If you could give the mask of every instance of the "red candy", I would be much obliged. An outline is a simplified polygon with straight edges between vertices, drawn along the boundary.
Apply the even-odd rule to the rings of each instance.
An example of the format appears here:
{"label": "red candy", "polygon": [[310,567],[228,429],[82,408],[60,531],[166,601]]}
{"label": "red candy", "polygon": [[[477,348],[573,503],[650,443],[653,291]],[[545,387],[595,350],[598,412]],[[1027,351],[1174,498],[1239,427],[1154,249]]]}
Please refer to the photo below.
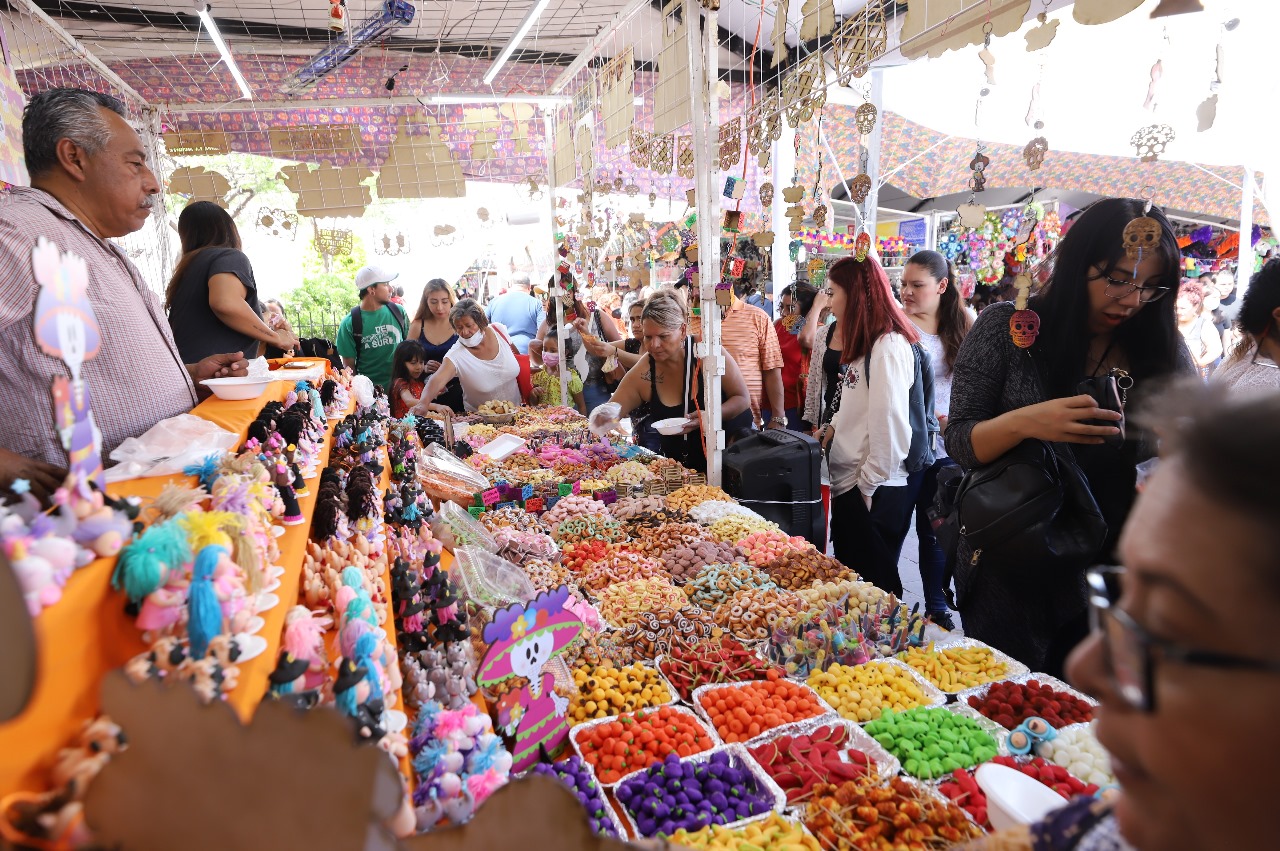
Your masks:
{"label": "red candy", "polygon": [[[1065,798],[1070,799],[1083,795],[1092,796],[1099,790],[1096,784],[1085,784],[1061,767],[1037,757],[1025,764],[1010,756],[996,756],[992,762],[1021,772],[1047,786]],[[958,769],[952,773],[951,778],[939,784],[938,791],[966,811],[975,822],[988,831],[993,827],[988,820],[988,804],[986,796],[976,782],[972,770]]]}
{"label": "red candy", "polygon": [[874,774],[876,767],[875,761],[857,749],[849,748],[844,751],[848,761],[841,758],[842,747],[848,739],[847,730],[841,726],[821,726],[808,735],[796,736],[785,736],[750,749],[750,753],[786,794],[789,804],[808,799],[815,785],[841,783]]}
{"label": "red candy", "polygon": [[1024,684],[1003,682],[992,685],[984,698],[970,697],[968,702],[971,707],[1011,731],[1029,717],[1040,717],[1056,729],[1072,724],[1092,721],[1094,708],[1087,702],[1069,693],[1056,690],[1033,679]]}

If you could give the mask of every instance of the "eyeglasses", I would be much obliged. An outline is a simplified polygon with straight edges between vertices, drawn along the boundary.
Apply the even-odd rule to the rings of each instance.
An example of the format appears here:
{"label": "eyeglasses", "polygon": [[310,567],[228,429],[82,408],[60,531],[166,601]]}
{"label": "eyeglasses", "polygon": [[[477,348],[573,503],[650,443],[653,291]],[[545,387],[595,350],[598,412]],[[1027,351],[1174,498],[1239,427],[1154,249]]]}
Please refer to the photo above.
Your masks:
{"label": "eyeglasses", "polygon": [[1170,287],[1145,287],[1136,285],[1131,282],[1116,280],[1105,274],[1095,275],[1091,280],[1103,279],[1108,282],[1103,294],[1112,299],[1119,300],[1126,298],[1135,291],[1139,292],[1139,299],[1141,303],[1150,303],[1158,300],[1166,295],[1170,291]]}
{"label": "eyeglasses", "polygon": [[821,292],[824,296],[831,297],[834,291],[833,287],[828,286],[822,289]]}
{"label": "eyeglasses", "polygon": [[1155,712],[1155,694],[1154,681],[1157,656],[1161,662],[1221,669],[1280,673],[1280,662],[1253,659],[1193,649],[1155,637],[1116,604],[1120,596],[1120,584],[1126,569],[1116,566],[1098,566],[1087,571],[1086,576],[1089,591],[1090,621],[1093,630],[1101,634],[1108,674],[1117,693],[1134,709],[1146,713]]}

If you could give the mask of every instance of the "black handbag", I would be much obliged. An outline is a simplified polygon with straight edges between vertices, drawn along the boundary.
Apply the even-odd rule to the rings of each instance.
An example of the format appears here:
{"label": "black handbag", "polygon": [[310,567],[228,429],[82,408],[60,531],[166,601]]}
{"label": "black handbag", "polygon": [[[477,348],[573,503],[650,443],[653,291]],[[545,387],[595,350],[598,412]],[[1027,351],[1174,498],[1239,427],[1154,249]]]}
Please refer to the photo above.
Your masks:
{"label": "black handbag", "polygon": [[1105,445],[1115,448],[1122,447],[1126,439],[1124,412],[1128,390],[1132,388],[1134,381],[1127,371],[1114,367],[1105,375],[1091,377],[1079,383],[1077,390],[1079,394],[1091,396],[1099,408],[1121,414],[1122,419],[1118,421],[1094,420],[1084,420],[1084,424],[1099,426],[1119,427],[1119,434],[1103,438]]}
{"label": "black handbag", "polygon": [[1096,558],[1104,543],[1109,529],[1085,478],[1068,449],[1064,454],[1043,440],[1027,439],[991,463],[967,472],[955,492],[952,521],[971,553],[969,564],[976,568],[980,563],[1028,574],[1047,567],[1055,572],[1084,569]]}

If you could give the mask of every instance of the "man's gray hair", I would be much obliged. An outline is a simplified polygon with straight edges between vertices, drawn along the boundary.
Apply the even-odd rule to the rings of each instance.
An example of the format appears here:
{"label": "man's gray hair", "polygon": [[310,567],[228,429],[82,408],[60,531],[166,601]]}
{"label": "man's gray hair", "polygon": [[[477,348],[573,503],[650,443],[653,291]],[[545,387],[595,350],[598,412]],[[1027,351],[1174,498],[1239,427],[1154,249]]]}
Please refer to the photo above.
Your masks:
{"label": "man's gray hair", "polygon": [[99,109],[105,108],[127,118],[124,104],[119,99],[107,94],[77,88],[55,88],[36,94],[28,103],[24,111],[22,127],[25,162],[29,174],[34,177],[45,174],[57,164],[57,144],[63,138],[69,139],[92,156],[105,148],[111,138],[111,127]]}
{"label": "man's gray hair", "polygon": [[471,318],[478,328],[483,329],[488,326],[488,319],[483,308],[474,299],[464,298],[456,303],[451,310],[449,317],[450,324],[455,327],[462,318],[467,317]]}
{"label": "man's gray hair", "polygon": [[511,280],[512,286],[527,289],[531,289],[531,280],[529,274],[515,274]]}

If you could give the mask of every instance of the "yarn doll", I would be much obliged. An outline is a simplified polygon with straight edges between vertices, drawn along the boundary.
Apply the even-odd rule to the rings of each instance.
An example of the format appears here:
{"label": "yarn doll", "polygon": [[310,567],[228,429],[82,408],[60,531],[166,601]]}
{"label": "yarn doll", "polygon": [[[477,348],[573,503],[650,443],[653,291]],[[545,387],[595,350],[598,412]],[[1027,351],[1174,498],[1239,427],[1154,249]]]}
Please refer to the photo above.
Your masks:
{"label": "yarn doll", "polygon": [[193,565],[192,578],[187,600],[188,618],[188,634],[191,659],[204,659],[211,640],[224,630],[223,610],[214,586],[213,576],[220,559],[227,554],[227,549],[219,545],[209,545],[202,548],[197,554]]}

